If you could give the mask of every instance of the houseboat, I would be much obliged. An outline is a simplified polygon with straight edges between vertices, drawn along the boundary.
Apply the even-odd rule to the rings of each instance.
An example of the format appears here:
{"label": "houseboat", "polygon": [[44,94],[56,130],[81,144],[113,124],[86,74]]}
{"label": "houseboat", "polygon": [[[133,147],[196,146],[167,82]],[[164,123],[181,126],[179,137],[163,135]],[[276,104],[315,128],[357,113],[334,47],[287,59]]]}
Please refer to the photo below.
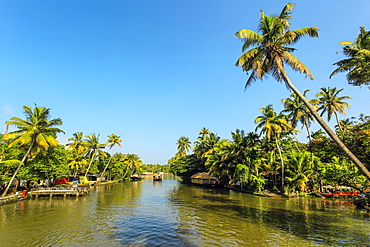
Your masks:
{"label": "houseboat", "polygon": [[154,175],[153,176],[153,181],[162,181],[162,176],[158,173]]}
{"label": "houseboat", "polygon": [[205,172],[200,172],[202,173],[197,173],[195,174],[190,177],[191,181],[192,184],[196,184],[198,185],[215,187],[220,186],[220,182],[218,178],[210,174]]}
{"label": "houseboat", "polygon": [[144,179],[144,176],[140,176],[137,174],[133,174],[130,178],[131,181],[140,181]]}

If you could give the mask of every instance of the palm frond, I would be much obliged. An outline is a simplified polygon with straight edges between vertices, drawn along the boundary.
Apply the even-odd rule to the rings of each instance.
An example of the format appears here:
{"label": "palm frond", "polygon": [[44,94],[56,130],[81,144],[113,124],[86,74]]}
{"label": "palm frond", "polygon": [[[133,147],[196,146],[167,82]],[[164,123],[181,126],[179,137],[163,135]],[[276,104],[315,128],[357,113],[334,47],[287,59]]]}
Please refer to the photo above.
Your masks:
{"label": "palm frond", "polygon": [[242,52],[246,51],[250,46],[259,45],[263,41],[263,37],[259,34],[253,31],[247,29],[243,29],[236,32],[234,36],[242,40],[244,43],[242,47]]}
{"label": "palm frond", "polygon": [[298,71],[301,73],[305,74],[305,76],[311,78],[309,79],[314,79],[314,78],[310,70],[299,60],[293,55],[291,53],[287,52],[283,52],[283,58],[284,60],[293,70]]}

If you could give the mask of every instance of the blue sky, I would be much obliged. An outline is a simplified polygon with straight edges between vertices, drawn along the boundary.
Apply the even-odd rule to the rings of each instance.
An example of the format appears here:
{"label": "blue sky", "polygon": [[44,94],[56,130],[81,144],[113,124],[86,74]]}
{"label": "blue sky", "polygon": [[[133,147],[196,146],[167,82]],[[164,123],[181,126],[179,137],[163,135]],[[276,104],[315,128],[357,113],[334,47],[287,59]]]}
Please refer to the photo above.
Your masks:
{"label": "blue sky", "polygon": [[[5,132],[5,122],[12,117],[23,117],[22,106],[36,104],[51,109],[52,118],[61,118],[63,122],[62,129],[67,133],[58,137],[62,145],[76,132],[100,134],[100,142],[106,142],[108,135],[113,133],[121,136],[123,147],[115,150],[119,152],[139,154],[144,163],[165,164],[176,152],[176,141],[181,136],[188,136],[193,143],[202,127],[206,127],[223,138],[230,139],[230,133],[238,128],[249,132],[255,129],[254,119],[258,116],[260,108],[273,104],[276,111],[282,110],[281,99],[290,95],[286,88],[271,78],[256,82],[244,92],[244,84],[248,76],[233,64],[241,54],[241,42],[233,36],[236,31],[244,28],[256,31],[261,9],[267,14],[279,13],[287,1],[203,0],[159,0],[111,1],[79,0],[17,1],[3,0],[0,9],[0,67],[1,103],[0,121]],[[348,2],[342,0],[308,1],[298,0],[293,14],[292,29],[315,26],[320,28],[320,38],[304,38],[295,46],[298,50],[295,54],[313,73],[315,80],[310,80],[295,72],[288,71],[290,78],[300,90],[311,89],[308,98],[314,97],[321,87],[331,87],[344,88],[343,95],[353,96],[346,116],[370,115],[368,104],[370,92],[367,88],[353,87],[347,84],[344,73],[329,80],[329,74],[336,68],[331,64],[343,58],[338,42],[344,40],[353,41],[358,35],[360,25],[370,30],[370,2],[361,0]],[[299,139],[306,141],[303,133]],[[313,130],[320,128],[314,123]]]}

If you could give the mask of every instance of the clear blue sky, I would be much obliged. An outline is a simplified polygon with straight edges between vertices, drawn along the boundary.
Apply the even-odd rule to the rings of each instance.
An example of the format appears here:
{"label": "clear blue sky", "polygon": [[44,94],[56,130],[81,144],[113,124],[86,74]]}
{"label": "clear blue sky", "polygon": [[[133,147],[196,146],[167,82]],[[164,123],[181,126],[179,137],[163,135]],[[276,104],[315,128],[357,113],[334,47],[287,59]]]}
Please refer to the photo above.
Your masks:
{"label": "clear blue sky", "polygon": [[[181,136],[188,136],[193,143],[202,127],[206,127],[223,138],[230,139],[230,132],[238,128],[249,132],[255,129],[254,119],[258,116],[260,108],[272,103],[276,111],[282,110],[281,99],[290,95],[285,86],[274,81],[271,77],[262,82],[258,81],[244,92],[244,86],[247,76],[234,63],[241,54],[241,42],[233,36],[236,31],[245,28],[256,31],[261,9],[267,14],[279,13],[287,1],[207,0],[137,0],[133,1],[57,0],[43,0],[23,1],[3,0],[0,9],[0,64],[1,106],[0,121],[5,132],[5,122],[12,117],[23,117],[22,106],[35,104],[51,109],[52,118],[62,118],[65,135],[59,135],[60,142],[64,145],[74,132],[82,132],[86,135],[93,133],[100,134],[101,142],[106,142],[108,135],[114,133],[122,137],[123,147],[117,152],[138,154],[145,163],[165,164],[176,152],[176,141]],[[370,1],[319,0],[308,1],[298,0],[293,14],[292,29],[315,26],[320,28],[320,38],[304,38],[295,46],[299,50],[294,54],[310,68],[316,79],[312,81],[295,72],[287,72],[299,90],[312,89],[307,97],[312,98],[323,87],[344,88],[343,95],[353,96],[346,116],[370,115],[369,106],[370,89],[348,86],[344,73],[329,80],[329,74],[336,68],[331,64],[343,58],[338,42],[344,40],[353,41],[358,35],[360,25],[370,30]],[[314,123],[313,129],[319,129]]]}

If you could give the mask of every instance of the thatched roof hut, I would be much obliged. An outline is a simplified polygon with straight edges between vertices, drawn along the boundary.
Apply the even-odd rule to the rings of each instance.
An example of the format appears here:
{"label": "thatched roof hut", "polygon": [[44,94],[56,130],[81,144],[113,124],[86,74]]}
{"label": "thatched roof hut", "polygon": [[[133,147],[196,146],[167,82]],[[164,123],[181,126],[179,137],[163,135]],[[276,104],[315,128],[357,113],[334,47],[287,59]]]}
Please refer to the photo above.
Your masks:
{"label": "thatched roof hut", "polygon": [[195,174],[190,177],[191,181],[191,183],[205,185],[218,185],[219,183],[219,181],[217,177],[213,176],[211,176],[211,174],[204,172],[200,172]]}

